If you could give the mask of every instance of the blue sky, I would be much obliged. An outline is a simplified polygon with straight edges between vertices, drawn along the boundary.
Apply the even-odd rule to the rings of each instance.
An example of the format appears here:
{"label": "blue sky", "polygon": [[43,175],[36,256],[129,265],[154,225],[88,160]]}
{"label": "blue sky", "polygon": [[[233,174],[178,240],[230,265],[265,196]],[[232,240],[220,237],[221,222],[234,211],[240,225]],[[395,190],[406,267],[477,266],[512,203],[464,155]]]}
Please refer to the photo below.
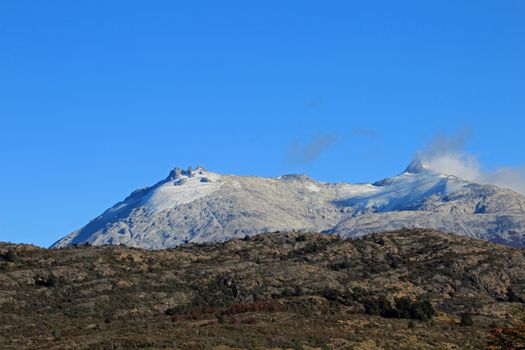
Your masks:
{"label": "blue sky", "polygon": [[321,181],[370,181],[397,174],[438,133],[452,136],[460,130],[470,130],[464,151],[474,155],[484,170],[523,166],[525,143],[525,1],[131,1],[46,1],[2,0],[0,10],[0,240],[47,245],[84,224],[136,188],[147,186],[166,176],[173,166],[202,165],[213,171],[246,175],[275,176],[285,173],[305,173]]}

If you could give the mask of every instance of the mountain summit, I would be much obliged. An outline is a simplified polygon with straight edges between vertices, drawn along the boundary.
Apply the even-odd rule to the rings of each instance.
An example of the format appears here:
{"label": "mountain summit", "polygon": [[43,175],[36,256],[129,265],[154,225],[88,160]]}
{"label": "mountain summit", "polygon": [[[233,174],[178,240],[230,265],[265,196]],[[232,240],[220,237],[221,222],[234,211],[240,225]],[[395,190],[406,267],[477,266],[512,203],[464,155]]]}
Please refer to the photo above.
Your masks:
{"label": "mountain summit", "polygon": [[404,172],[409,173],[417,174],[420,173],[427,171],[427,170],[424,166],[422,160],[418,158],[416,158],[408,165]]}
{"label": "mountain summit", "polygon": [[429,228],[516,246],[525,246],[525,198],[515,192],[490,185],[482,185],[465,181],[457,177],[426,171],[420,161],[414,161],[402,174],[373,183],[359,184],[318,182],[304,175],[286,175],[275,178],[223,175],[207,171],[202,167],[172,170],[165,179],[150,187],[137,190],[80,229],[57,241],[52,247],[63,247],[75,244],[89,243],[94,245],[117,244],[153,249],[174,247],[189,242],[204,242],[221,241],[271,231],[315,231],[355,237],[371,233],[406,228]]}

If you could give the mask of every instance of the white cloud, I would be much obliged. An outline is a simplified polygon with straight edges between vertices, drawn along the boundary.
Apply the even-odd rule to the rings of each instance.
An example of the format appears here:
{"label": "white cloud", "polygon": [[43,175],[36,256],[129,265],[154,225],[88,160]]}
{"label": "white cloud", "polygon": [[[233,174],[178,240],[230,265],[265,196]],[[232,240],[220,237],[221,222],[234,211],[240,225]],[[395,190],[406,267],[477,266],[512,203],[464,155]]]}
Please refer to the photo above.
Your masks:
{"label": "white cloud", "polygon": [[306,164],[310,163],[316,159],[325,151],[336,142],[338,137],[337,134],[331,133],[326,134],[317,134],[311,139],[304,143],[297,140],[289,147],[285,161],[286,163],[295,164]]}
{"label": "white cloud", "polygon": [[465,149],[465,145],[470,135],[469,131],[463,131],[449,138],[443,135],[437,135],[427,148],[417,154],[416,159],[420,161],[424,168],[449,175],[457,176],[465,180],[483,184],[493,184],[503,188],[508,188],[525,195],[525,167],[501,167],[493,171],[488,171],[484,170],[482,165],[476,155],[468,153]]}

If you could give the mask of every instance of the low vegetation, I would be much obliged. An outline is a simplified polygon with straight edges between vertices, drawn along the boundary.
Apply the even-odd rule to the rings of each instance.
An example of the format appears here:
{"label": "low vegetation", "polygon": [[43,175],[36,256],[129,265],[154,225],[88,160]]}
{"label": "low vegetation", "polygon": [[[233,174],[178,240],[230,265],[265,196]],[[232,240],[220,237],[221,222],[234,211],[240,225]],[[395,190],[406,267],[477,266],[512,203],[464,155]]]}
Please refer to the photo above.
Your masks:
{"label": "low vegetation", "polygon": [[138,348],[161,349],[400,349],[522,349],[525,335],[525,254],[523,250],[513,249],[481,241],[423,230],[407,230],[370,236],[357,240],[345,240],[329,235],[297,233],[273,233],[215,244],[189,244],[179,248],[161,251],[150,251],[117,246],[96,247],[86,246],[49,250],[27,245],[0,244],[0,349],[129,349]]}
{"label": "low vegetation", "polygon": [[364,301],[365,310],[368,315],[376,315],[388,318],[413,319],[423,321],[429,320],[435,315],[435,311],[430,301],[426,300],[418,301],[413,301],[406,297],[396,299],[394,306],[393,307],[389,300],[384,297],[370,299]]}

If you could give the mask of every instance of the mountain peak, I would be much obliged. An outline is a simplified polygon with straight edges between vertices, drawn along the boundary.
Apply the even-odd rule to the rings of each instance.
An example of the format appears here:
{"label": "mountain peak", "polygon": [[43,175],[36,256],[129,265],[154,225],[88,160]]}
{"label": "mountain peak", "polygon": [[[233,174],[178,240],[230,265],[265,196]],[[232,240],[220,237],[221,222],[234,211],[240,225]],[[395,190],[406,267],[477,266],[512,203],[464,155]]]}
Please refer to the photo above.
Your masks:
{"label": "mountain peak", "polygon": [[194,170],[191,166],[187,166],[189,167],[185,170],[179,167],[176,167],[172,170],[170,172],[168,176],[168,180],[174,180],[179,179],[183,176],[191,177],[197,173],[203,174],[202,173],[206,170],[201,166],[197,166]]}
{"label": "mountain peak", "polygon": [[173,169],[167,177],[153,186],[135,192],[123,201],[119,202],[83,227],[57,242],[54,247],[85,243],[98,245],[109,244],[122,244],[153,249],[169,248],[188,242],[203,242],[220,241],[265,232],[303,230],[334,233],[355,237],[369,233],[386,231],[407,227],[429,228],[525,246],[525,198],[520,195],[485,186],[470,186],[468,182],[430,170],[420,159],[415,159],[402,174],[373,184],[331,183],[318,182],[304,175],[286,175],[276,178],[266,178],[251,176],[222,175],[207,171],[202,168]]}
{"label": "mountain peak", "polygon": [[409,173],[416,174],[423,173],[429,171],[423,164],[422,160],[418,158],[414,158],[404,171],[405,173]]}
{"label": "mountain peak", "polygon": [[277,179],[285,181],[289,181],[308,182],[316,182],[305,174],[284,174],[286,175],[279,176]]}

